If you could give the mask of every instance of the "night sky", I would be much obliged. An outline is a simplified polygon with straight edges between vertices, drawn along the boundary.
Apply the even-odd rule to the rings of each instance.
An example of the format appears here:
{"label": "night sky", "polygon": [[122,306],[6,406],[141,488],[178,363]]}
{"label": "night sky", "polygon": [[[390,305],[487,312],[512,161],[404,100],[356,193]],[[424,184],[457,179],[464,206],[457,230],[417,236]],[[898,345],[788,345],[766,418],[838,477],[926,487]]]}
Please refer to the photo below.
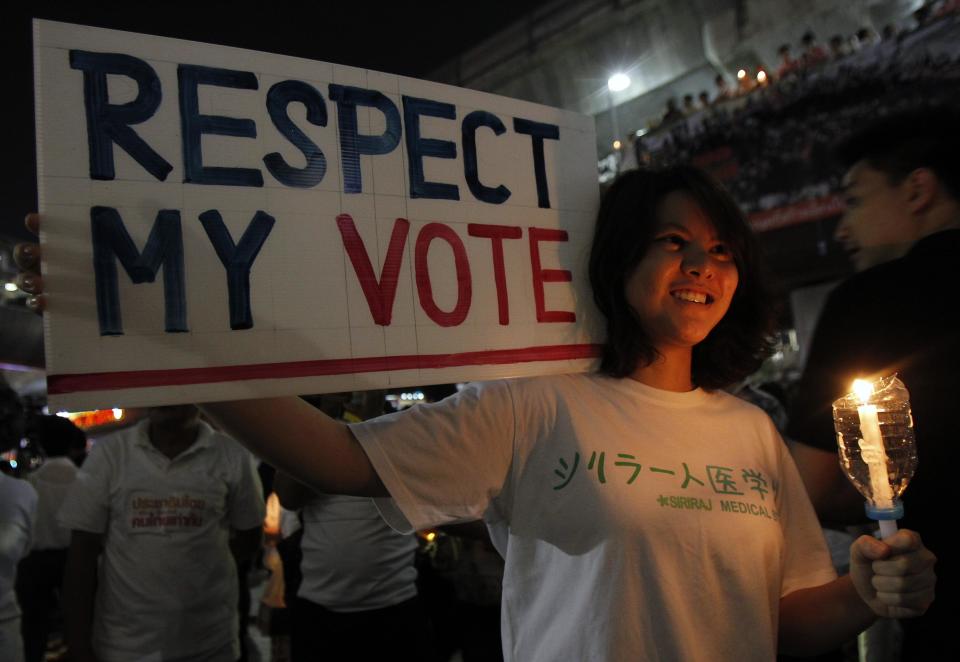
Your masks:
{"label": "night sky", "polygon": [[277,2],[108,2],[90,3],[73,1],[16,3],[4,9],[2,22],[3,84],[3,115],[5,158],[3,196],[0,205],[0,234],[27,239],[28,235],[22,228],[22,217],[36,206],[34,139],[31,18],[35,17],[286,54],[416,77],[420,77],[531,11],[545,0],[490,1],[482,3],[422,0],[390,4],[379,2],[307,3]]}

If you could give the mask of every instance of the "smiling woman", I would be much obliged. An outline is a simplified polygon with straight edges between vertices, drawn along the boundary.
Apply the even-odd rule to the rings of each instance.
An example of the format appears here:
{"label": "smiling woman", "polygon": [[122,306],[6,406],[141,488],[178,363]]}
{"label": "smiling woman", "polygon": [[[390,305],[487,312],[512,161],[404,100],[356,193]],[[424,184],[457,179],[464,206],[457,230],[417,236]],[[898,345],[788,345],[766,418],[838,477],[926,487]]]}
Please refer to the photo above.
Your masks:
{"label": "smiling woman", "polygon": [[[590,277],[596,303],[608,322],[600,371],[613,377],[625,377],[654,364],[671,345],[668,339],[653,336],[661,332],[650,317],[654,294],[651,288],[661,287],[661,294],[671,298],[659,301],[662,313],[695,333],[681,342],[693,350],[687,371],[693,385],[714,389],[740,380],[757,369],[768,351],[773,321],[769,297],[764,289],[754,238],[738,207],[721,187],[697,169],[683,166],[659,171],[630,171],[617,180],[604,197],[598,217],[590,263]],[[660,285],[653,283],[658,276],[666,281]],[[704,297],[703,303],[687,303]],[[697,321],[695,330],[686,323]]]}
{"label": "smiling woman", "polygon": [[659,205],[653,241],[626,281],[625,296],[639,323],[648,333],[661,359],[667,351],[677,353],[681,357],[692,354],[692,347],[704,340],[726,313],[736,288],[738,279],[737,267],[727,245],[718,238],[714,226],[701,208],[688,194],[677,191],[669,193]]}

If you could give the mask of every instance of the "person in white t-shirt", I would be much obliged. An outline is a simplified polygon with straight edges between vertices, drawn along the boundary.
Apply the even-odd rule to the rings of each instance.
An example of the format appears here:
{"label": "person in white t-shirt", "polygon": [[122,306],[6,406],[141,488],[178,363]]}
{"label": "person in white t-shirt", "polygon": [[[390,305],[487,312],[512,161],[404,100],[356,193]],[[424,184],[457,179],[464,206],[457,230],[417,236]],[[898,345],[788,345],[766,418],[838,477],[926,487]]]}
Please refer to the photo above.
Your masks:
{"label": "person in white t-shirt", "polygon": [[[0,659],[4,662],[23,662],[24,649],[21,634],[20,610],[14,588],[17,576],[18,563],[29,552],[37,511],[38,498],[36,492],[28,482],[7,475],[0,470]],[[0,380],[0,454],[17,447],[23,435],[23,407],[16,393]]]}
{"label": "person in white t-shirt", "polygon": [[238,584],[235,560],[251,559],[259,547],[264,511],[262,489],[250,453],[200,420],[198,409],[190,405],[152,408],[146,420],[96,442],[59,513],[60,522],[72,531],[64,591],[67,642],[72,660],[108,662],[151,660],[158,662],[236,662],[240,653],[238,637]]}
{"label": "person in white t-shirt", "polygon": [[86,450],[86,434],[67,418],[51,415],[34,417],[28,427],[28,435],[42,450],[45,456],[44,463],[26,477],[36,490],[39,498],[36,528],[30,553],[20,564],[16,589],[22,612],[22,627],[26,662],[42,662],[45,656],[52,615],[60,612],[60,599],[71,532],[59,524],[57,515],[78,473],[78,467],[72,458],[81,456]]}
{"label": "person in white t-shirt", "polygon": [[880,617],[908,617],[923,613],[933,599],[934,559],[914,532],[903,530],[883,542],[864,536],[851,547],[851,574],[836,580],[814,514],[794,466],[771,422],[760,410],[718,390],[756,370],[765,352],[770,316],[756,265],[754,238],[730,195],[698,170],[683,167],[625,172],[605,193],[599,212],[589,268],[594,298],[607,326],[599,374],[552,376],[471,386],[445,401],[347,427],[294,398],[205,404],[204,409],[254,452],[321,492],[380,497],[381,513],[399,529],[484,518],[505,561],[501,623],[505,660],[516,662],[606,660],[772,660],[779,651],[804,655],[831,649]]}
{"label": "person in white t-shirt", "polygon": [[[432,635],[426,611],[418,596],[415,557],[417,543],[413,533],[401,534],[391,528],[381,517],[372,499],[352,496],[320,494],[282,472],[276,472],[274,488],[284,509],[297,512],[302,531],[299,546],[299,565],[284,576],[297,580],[287,582],[285,599],[291,616],[290,655],[292,662],[314,662],[321,659],[432,659]],[[344,407],[351,394],[346,393],[310,398],[325,413],[341,420],[362,418]],[[382,413],[383,393],[367,393],[363,414]],[[376,631],[380,636],[372,637],[366,634]]]}

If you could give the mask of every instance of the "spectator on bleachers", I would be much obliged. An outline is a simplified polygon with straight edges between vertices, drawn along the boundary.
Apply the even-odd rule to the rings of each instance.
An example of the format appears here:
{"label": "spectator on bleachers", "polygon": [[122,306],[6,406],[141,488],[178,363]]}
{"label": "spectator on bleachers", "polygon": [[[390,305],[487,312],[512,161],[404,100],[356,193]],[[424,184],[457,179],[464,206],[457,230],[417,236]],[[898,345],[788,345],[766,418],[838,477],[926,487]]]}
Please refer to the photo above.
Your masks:
{"label": "spectator on bleachers", "polygon": [[793,58],[791,54],[791,49],[790,45],[785,43],[778,48],[778,53],[780,57],[780,64],[777,70],[777,78],[781,79],[796,71],[800,68],[801,64],[798,60]]}
{"label": "spectator on bleachers", "polygon": [[802,36],[801,41],[803,48],[803,52],[801,58],[802,66],[807,69],[815,68],[829,59],[827,51],[818,43],[814,32],[809,30]]}
{"label": "spectator on bleachers", "polygon": [[714,103],[719,103],[732,98],[735,96],[735,92],[730,88],[724,75],[722,73],[715,76],[715,83],[717,90],[717,94],[714,99]]}
{"label": "spectator on bleachers", "polygon": [[829,39],[830,57],[835,60],[840,60],[850,55],[851,51],[849,45],[842,35],[836,34]]}
{"label": "spectator on bleachers", "polygon": [[934,16],[935,19],[939,19],[947,16],[951,14],[960,13],[960,0],[944,0],[935,11]]}
{"label": "spectator on bleachers", "polygon": [[665,125],[670,124],[678,120],[683,119],[684,115],[682,111],[678,108],[676,99],[672,97],[666,102],[666,109],[661,121]]}
{"label": "spectator on bleachers", "polygon": [[699,110],[696,105],[693,94],[684,94],[683,101],[683,113],[688,116],[694,114]]}
{"label": "spectator on bleachers", "polygon": [[931,23],[934,19],[930,4],[925,4],[917,8],[913,13],[913,17],[916,22],[915,30],[921,28]]}
{"label": "spectator on bleachers", "polygon": [[856,33],[854,38],[856,46],[856,50],[860,50],[874,45],[879,42],[879,38],[875,31],[868,27],[861,27]]}

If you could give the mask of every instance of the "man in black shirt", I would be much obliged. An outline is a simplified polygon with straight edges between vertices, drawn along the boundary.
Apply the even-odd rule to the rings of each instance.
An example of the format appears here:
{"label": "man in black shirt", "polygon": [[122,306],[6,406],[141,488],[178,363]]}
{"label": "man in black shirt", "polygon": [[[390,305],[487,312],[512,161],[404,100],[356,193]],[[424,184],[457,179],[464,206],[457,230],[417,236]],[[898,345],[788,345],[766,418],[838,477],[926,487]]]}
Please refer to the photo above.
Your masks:
{"label": "man in black shirt", "polygon": [[903,660],[935,660],[951,655],[947,616],[960,608],[954,552],[947,537],[955,519],[946,506],[954,502],[954,486],[960,478],[960,453],[956,451],[960,435],[960,317],[954,291],[960,258],[960,114],[941,109],[892,117],[850,139],[839,151],[849,169],[844,180],[847,209],[836,236],[850,252],[859,273],[838,286],[828,297],[811,344],[808,361],[791,408],[788,430],[794,456],[817,512],[824,522],[851,523],[864,520],[863,501],[840,471],[830,403],[850,391],[854,377],[875,378],[897,372],[910,391],[920,468],[903,496],[905,515],[900,525],[918,531],[937,558],[937,599],[924,617],[902,622],[905,634]]}

